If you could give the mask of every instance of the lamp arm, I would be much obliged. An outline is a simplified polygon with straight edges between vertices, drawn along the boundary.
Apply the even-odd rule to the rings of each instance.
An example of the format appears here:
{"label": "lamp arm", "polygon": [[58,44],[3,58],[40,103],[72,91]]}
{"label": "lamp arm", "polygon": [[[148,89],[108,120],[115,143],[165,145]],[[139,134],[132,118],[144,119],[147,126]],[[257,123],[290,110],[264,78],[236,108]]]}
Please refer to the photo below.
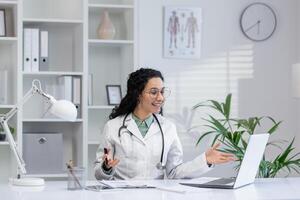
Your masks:
{"label": "lamp arm", "polygon": [[18,166],[22,174],[26,174],[25,163],[21,156],[20,155],[19,150],[18,152],[17,146],[14,140],[8,125],[7,123],[7,119],[6,119],[2,117],[0,119],[1,120],[0,122],[7,136],[10,147],[14,154],[17,161]]}
{"label": "lamp arm", "polygon": [[[32,87],[30,89],[24,96],[19,104],[19,105],[23,106],[30,98],[36,94],[38,94],[45,98],[45,99],[50,100],[51,98],[51,96],[43,92],[41,88],[41,85],[40,81],[35,79],[32,83]],[[18,105],[16,105],[7,113],[3,116],[5,117],[7,121],[17,113],[18,109]],[[34,84],[37,82],[38,84],[38,86]]]}

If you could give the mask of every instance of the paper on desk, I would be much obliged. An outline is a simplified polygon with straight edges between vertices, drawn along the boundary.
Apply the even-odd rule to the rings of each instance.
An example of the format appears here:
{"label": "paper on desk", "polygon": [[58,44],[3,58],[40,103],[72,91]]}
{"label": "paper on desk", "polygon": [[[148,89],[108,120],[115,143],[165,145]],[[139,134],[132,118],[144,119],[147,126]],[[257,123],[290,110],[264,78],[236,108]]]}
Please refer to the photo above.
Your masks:
{"label": "paper on desk", "polygon": [[199,183],[199,184],[208,182],[214,180],[218,179],[219,178],[211,177],[200,177],[202,178],[190,179],[184,179],[173,181],[175,180],[168,180],[161,182],[152,184],[157,188],[157,189],[165,191],[180,193],[184,194],[185,193],[195,193],[202,192],[205,190],[210,190],[206,188],[202,188],[192,187],[179,184],[182,183]]}
{"label": "paper on desk", "polygon": [[141,187],[139,188],[144,188],[148,186],[151,187],[151,185],[147,184],[143,183],[145,182],[137,181],[109,181],[104,180],[100,181],[114,188],[124,188],[128,187],[129,188],[137,188]]}
{"label": "paper on desk", "polygon": [[204,190],[209,190],[206,188],[199,188],[182,185],[179,183],[200,183],[198,184],[204,183],[218,179],[219,178],[213,177],[200,177],[202,178],[191,179],[175,180],[163,180],[158,182],[156,181],[147,181],[143,180],[143,181],[138,180],[122,181],[111,181],[103,180],[104,183],[112,187],[117,188],[136,187],[136,188],[148,186],[151,187],[151,186],[156,187],[156,189],[168,192],[182,193],[183,194],[189,192],[193,192],[198,193],[196,192],[201,192]]}

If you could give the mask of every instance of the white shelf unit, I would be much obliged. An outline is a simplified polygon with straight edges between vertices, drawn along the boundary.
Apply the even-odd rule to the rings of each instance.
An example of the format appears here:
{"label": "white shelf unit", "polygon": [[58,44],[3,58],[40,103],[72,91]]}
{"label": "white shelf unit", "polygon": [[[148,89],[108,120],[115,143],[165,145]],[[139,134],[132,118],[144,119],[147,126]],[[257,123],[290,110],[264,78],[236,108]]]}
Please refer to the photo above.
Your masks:
{"label": "white shelf unit", "polygon": [[0,3],[0,4],[13,5],[17,5],[17,0],[1,0]]}
{"label": "white shelf unit", "polygon": [[0,1],[0,9],[4,9],[5,13],[5,19],[6,37],[7,39],[12,38],[17,36],[17,21],[16,21],[18,16],[17,15],[18,9],[17,11],[18,6],[17,1]]}
{"label": "white shelf unit", "polygon": [[133,40],[106,40],[94,39],[90,39],[89,41],[89,45],[92,46],[120,46],[120,47],[124,45],[124,46],[127,45],[132,45],[134,44]]}
{"label": "white shelf unit", "polygon": [[[88,73],[92,78],[92,95],[90,95],[92,99],[92,105],[88,105],[88,135],[87,140],[88,152],[88,179],[94,179],[93,163],[95,159],[97,147],[104,148],[102,131],[105,123],[108,121],[108,117],[114,107],[108,105],[105,85],[120,85],[124,96],[126,89],[126,83],[128,74],[134,70],[135,62],[135,51],[136,41],[135,37],[136,1],[109,0],[90,0],[87,7],[88,25],[87,41],[88,59]],[[101,21],[102,14],[106,10],[108,13],[111,21],[114,25],[117,33],[113,39],[107,40],[99,39],[97,35],[97,30]]]}
{"label": "white shelf unit", "polygon": [[115,107],[114,106],[108,105],[96,105],[92,106],[88,106],[89,111],[90,110],[95,109],[93,110],[97,109],[101,109],[99,110],[106,109],[111,110]]}
{"label": "white shelf unit", "polygon": [[[79,77],[81,80],[81,93],[85,90],[83,81],[85,76],[84,71],[84,63],[83,34],[84,30],[83,11],[84,0],[46,0],[42,1],[36,0],[24,0],[22,5],[23,11],[22,24],[22,28],[36,28],[42,31],[48,31],[48,50],[49,54],[47,67],[40,67],[39,72],[26,72],[21,69],[21,73],[22,81],[20,85],[22,96],[30,89],[32,81],[36,79],[40,80],[42,85],[42,89],[46,92],[58,99],[64,98],[60,88],[65,86],[58,81],[58,77],[65,76]],[[56,178],[66,178],[65,167],[64,163],[73,160],[76,166],[85,166],[84,159],[84,135],[85,117],[81,113],[75,122],[69,122],[50,115],[47,111],[49,105],[39,96],[33,96],[23,107],[21,111],[22,116],[21,120],[22,134],[31,133],[36,133],[40,134],[47,133],[62,133],[63,139],[63,160],[61,173],[55,174],[51,174],[46,169],[43,173],[34,174],[36,173],[25,175],[31,177]],[[83,96],[81,98],[81,111],[85,109]]]}
{"label": "white shelf unit", "polygon": [[14,107],[14,105],[10,105],[6,104],[7,105],[0,105],[0,109],[4,109],[2,108],[6,109],[10,109]]}
{"label": "white shelf unit", "polygon": [[[24,117],[23,122],[63,122],[68,123],[68,121],[63,120],[58,118],[41,118],[43,119],[39,118],[25,118]],[[79,118],[81,119],[77,119],[73,122],[69,122],[69,123],[79,122],[83,122],[83,119]]]}
{"label": "white shelf unit", "polygon": [[[17,79],[17,66],[18,44],[17,32],[18,32],[17,26],[18,6],[16,1],[0,1],[0,9],[3,9],[5,13],[5,22],[6,34],[4,37],[0,37],[0,70],[7,70],[8,77],[7,86],[8,96],[7,96],[5,104],[15,104],[17,101],[17,85],[15,81],[12,81]],[[0,107],[3,103],[0,100]]]}
{"label": "white shelf unit", "polygon": [[91,4],[94,5],[94,4],[107,5],[108,7],[113,6],[134,6],[135,2],[135,0],[88,0],[88,2],[91,6]]}
{"label": "white shelf unit", "polygon": [[[18,103],[19,108],[17,114],[10,123],[16,126],[17,133],[15,138],[21,153],[23,149],[23,136],[27,133],[37,133],[58,132],[63,133],[63,156],[64,162],[73,159],[76,166],[82,166],[87,169],[88,179],[94,179],[93,170],[95,155],[98,145],[103,146],[103,137],[101,133],[110,113],[114,106],[108,105],[105,85],[113,84],[121,85],[123,95],[125,95],[127,75],[135,69],[136,59],[136,13],[136,7],[137,1],[132,0],[13,0],[0,1],[0,8],[8,9],[12,16],[11,31],[6,37],[0,37],[0,65],[9,68],[9,95],[8,102],[4,105],[0,105],[0,112],[6,112]],[[81,77],[81,114],[75,122],[67,122],[44,113],[47,107],[41,97],[35,96],[23,106],[20,106],[23,96],[30,88],[32,80],[39,79],[42,85],[42,89],[56,98],[61,85],[56,80],[61,76]],[[49,67],[41,68],[39,72],[28,72],[23,70],[23,28],[35,28],[48,31],[49,35]],[[0,157],[8,161],[0,165],[0,177],[7,177],[16,176],[17,166],[8,144],[5,140],[0,143]],[[101,16],[104,10],[108,10],[111,19],[116,29],[116,37],[111,40],[100,40],[97,36],[97,29],[101,21]],[[64,173],[53,174],[45,172],[45,173],[25,175],[31,177],[38,177],[64,179],[68,176]],[[88,106],[88,84],[89,73],[93,78],[92,104]]]}
{"label": "white shelf unit", "polygon": [[25,175],[25,177],[34,178],[67,178],[68,176],[68,174],[66,173],[61,173],[59,174],[31,174]]}
{"label": "white shelf unit", "polygon": [[[16,170],[15,163],[15,161],[12,156],[13,156],[13,154],[10,150],[10,147],[6,137],[4,141],[0,141],[0,157],[2,161],[0,167],[0,180],[2,176],[3,177],[7,177],[12,175],[14,170]],[[12,134],[18,146],[19,142],[17,138],[18,131],[17,126],[17,120],[18,116],[16,115],[11,118],[11,120],[7,123],[16,130]],[[14,106],[12,105],[0,105],[0,114],[6,113],[10,111]]]}
{"label": "white shelf unit", "polygon": [[92,140],[94,141],[90,140],[92,141],[88,141],[88,145],[95,145],[99,146],[100,140]]}
{"label": "white shelf unit", "polygon": [[60,19],[44,18],[44,19],[28,18],[24,18],[23,21],[25,23],[50,23],[66,25],[78,24],[82,24],[84,22],[81,20],[76,20]]}
{"label": "white shelf unit", "polygon": [[83,72],[83,37],[82,39],[83,26],[82,21],[79,23],[71,23],[62,20],[56,21],[50,19],[39,21],[40,20],[28,21],[23,21],[24,28],[38,28],[39,30],[43,30],[48,31],[49,37],[49,66],[45,68],[40,69],[41,71],[56,72]]}
{"label": "white shelf unit", "polygon": [[10,144],[6,141],[2,141],[1,140],[0,145],[8,145]]}
{"label": "white shelf unit", "polygon": [[13,44],[17,42],[17,37],[0,37],[0,44],[9,44],[9,45]]}
{"label": "white shelf unit", "polygon": [[44,1],[38,0],[24,0],[23,3],[23,18],[26,19],[51,19],[56,20],[54,19],[65,20],[82,20],[83,18],[83,12],[84,0],[42,0]]}
{"label": "white shelf unit", "polygon": [[[19,49],[19,15],[20,9],[17,1],[5,0],[7,1],[0,1],[0,9],[5,9],[5,14],[6,34],[4,37],[0,37],[0,70],[7,70],[7,81],[6,85],[7,89],[6,101],[0,101],[0,113],[6,113],[15,106],[18,100],[18,80],[18,67],[19,63],[18,59]],[[0,157],[2,161],[0,167],[0,178],[5,177],[10,177],[13,173],[17,169],[15,163],[16,163],[12,158],[12,154],[10,150],[9,145],[7,141],[0,141]],[[18,119],[19,115],[16,115],[7,123],[15,129],[15,133],[12,135],[15,139],[17,144],[19,144],[19,134]]]}
{"label": "white shelf unit", "polygon": [[42,71],[38,72],[23,72],[23,75],[28,77],[33,76],[46,76],[44,77],[49,76],[83,76],[83,73],[81,72],[70,72],[60,71],[62,72],[56,71],[51,71],[53,72],[45,71]]}

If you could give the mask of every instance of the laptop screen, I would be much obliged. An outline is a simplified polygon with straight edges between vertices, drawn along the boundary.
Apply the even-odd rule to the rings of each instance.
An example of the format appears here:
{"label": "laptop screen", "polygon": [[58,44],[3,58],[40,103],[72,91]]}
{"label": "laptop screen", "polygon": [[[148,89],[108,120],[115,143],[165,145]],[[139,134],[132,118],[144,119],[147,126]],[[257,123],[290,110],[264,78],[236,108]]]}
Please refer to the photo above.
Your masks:
{"label": "laptop screen", "polygon": [[268,141],[269,135],[268,133],[264,134],[259,134],[251,135],[249,139],[248,145],[237,176],[235,181],[234,188],[249,184],[254,182],[259,166],[261,160],[263,156],[266,145]]}

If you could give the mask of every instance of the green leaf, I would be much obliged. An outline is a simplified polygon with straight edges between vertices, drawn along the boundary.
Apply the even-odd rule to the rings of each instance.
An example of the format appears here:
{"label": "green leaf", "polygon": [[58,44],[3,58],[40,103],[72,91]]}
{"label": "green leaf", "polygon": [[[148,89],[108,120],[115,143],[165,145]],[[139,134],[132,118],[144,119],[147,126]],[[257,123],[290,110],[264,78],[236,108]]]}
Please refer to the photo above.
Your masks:
{"label": "green leaf", "polygon": [[281,121],[277,123],[267,131],[270,135],[271,134],[275,132],[280,124],[281,124]]}
{"label": "green leaf", "polygon": [[291,143],[290,143],[286,149],[281,155],[278,159],[278,161],[282,163],[283,162],[284,162],[289,154],[294,148],[292,148],[292,145],[294,141],[294,138]]}
{"label": "green leaf", "polygon": [[221,134],[220,133],[216,135],[213,140],[211,146],[213,146],[218,138],[223,134]]}
{"label": "green leaf", "polygon": [[[300,152],[297,153],[289,158],[288,160],[290,161],[291,160],[299,155],[300,155]],[[298,160],[300,160],[299,158]]]}
{"label": "green leaf", "polygon": [[216,131],[209,131],[207,132],[206,132],[200,136],[201,137],[197,140],[196,145],[198,145],[203,138],[210,134],[214,133]]}
{"label": "green leaf", "polygon": [[268,142],[266,146],[274,146],[281,150],[282,150],[282,148],[279,144],[278,146],[275,142]]}
{"label": "green leaf", "polygon": [[210,115],[209,115],[211,119],[214,126],[218,129],[220,133],[226,133],[227,132],[227,128],[224,127],[223,124],[222,124],[216,119]]}
{"label": "green leaf", "polygon": [[213,108],[223,114],[224,114],[223,111],[222,107],[220,103],[214,100],[210,100],[210,101],[213,105]]}
{"label": "green leaf", "polygon": [[212,129],[216,131],[214,132],[216,132],[220,131],[215,127],[210,125],[204,125],[204,126]]}
{"label": "green leaf", "polygon": [[237,145],[228,140],[223,140],[225,141],[221,141],[224,145],[229,147],[237,151],[237,154],[241,154],[243,157],[244,153],[245,150],[242,149]]}
{"label": "green leaf", "polygon": [[243,138],[241,138],[242,144],[244,149],[246,149],[248,144]]}
{"label": "green leaf", "polygon": [[197,109],[199,107],[207,107],[208,105],[204,104],[208,102],[209,101],[203,101],[205,102],[201,102],[192,107],[193,110]]}
{"label": "green leaf", "polygon": [[265,116],[264,118],[266,118],[272,121],[274,125],[275,124],[277,123],[273,118],[269,116]]}
{"label": "green leaf", "polygon": [[226,119],[229,119],[230,114],[231,100],[232,94],[228,94],[225,101],[225,104],[223,104],[224,115]]}

